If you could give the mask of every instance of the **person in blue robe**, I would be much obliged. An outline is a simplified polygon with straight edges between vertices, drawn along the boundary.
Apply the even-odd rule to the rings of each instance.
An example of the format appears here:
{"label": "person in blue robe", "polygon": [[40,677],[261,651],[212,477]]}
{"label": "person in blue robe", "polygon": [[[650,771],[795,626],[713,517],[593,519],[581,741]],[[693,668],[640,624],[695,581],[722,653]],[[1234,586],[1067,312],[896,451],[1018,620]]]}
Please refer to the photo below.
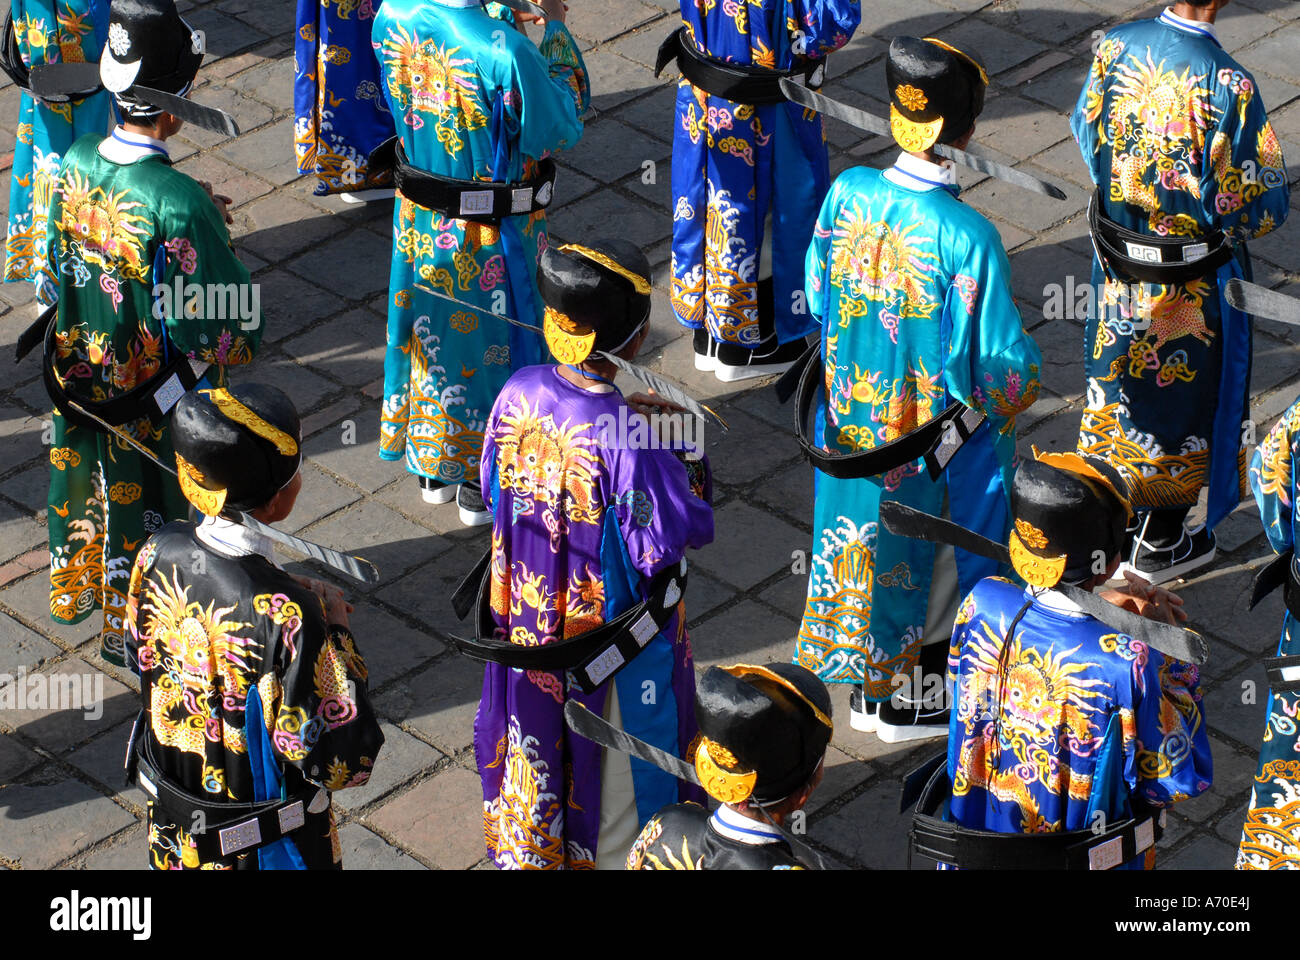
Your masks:
{"label": "person in blue robe", "polygon": [[[1084,343],[1087,398],[1078,441],[1079,450],[1106,457],[1127,478],[1138,514],[1126,567],[1157,583],[1185,575],[1213,561],[1216,550],[1212,529],[1237,506],[1245,493],[1246,447],[1256,442],[1248,411],[1252,340],[1250,318],[1229,306],[1222,291],[1229,278],[1252,278],[1246,242],[1275,230],[1288,216],[1289,192],[1282,151],[1253,76],[1220,47],[1213,21],[1226,0],[1190,0],[1166,9],[1158,18],[1121,25],[1103,37],[1070,123],[1097,192],[1098,216],[1138,236],[1125,238],[1119,250],[1138,264],[1094,258]],[[1152,244],[1173,240],[1178,262],[1210,264],[1175,283],[1168,269],[1148,274],[1150,258],[1171,259]],[[1207,486],[1206,522],[1190,529],[1184,521]],[[1221,231],[1226,256],[1216,268],[1211,252]],[[1170,281],[1143,282],[1133,270]]]}

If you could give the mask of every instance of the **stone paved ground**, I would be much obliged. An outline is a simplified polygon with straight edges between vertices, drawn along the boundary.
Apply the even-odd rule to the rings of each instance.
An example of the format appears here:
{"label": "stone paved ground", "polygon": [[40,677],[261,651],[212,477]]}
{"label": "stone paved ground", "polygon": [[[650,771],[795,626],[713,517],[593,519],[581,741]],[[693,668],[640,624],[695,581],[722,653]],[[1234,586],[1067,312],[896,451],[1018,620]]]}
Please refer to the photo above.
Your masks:
{"label": "stone paved ground", "polygon": [[[389,738],[370,786],[337,794],[346,864],[353,868],[467,868],[485,866],[470,735],[481,670],[450,651],[445,635],[456,628],[447,595],[483,548],[485,534],[460,528],[454,506],[427,507],[400,466],[379,461],[376,451],[391,205],[355,207],[313,197],[309,180],[296,177],[292,153],[292,7],[288,0],[180,0],[213,51],[197,97],[233,111],[245,132],[235,140],[188,129],[172,153],[181,168],[236,198],[234,240],[261,287],[269,331],[252,373],[290,388],[306,416],[306,486],[290,526],[321,542],[366,553],[384,575],[374,589],[355,590],[355,627],[370,666],[372,690]],[[811,476],[790,435],[791,417],[762,382],[734,391],[692,370],[689,341],[671,319],[664,294],[671,228],[668,210],[673,83],[652,77],[653,52],[676,20],[674,0],[571,0],[570,22],[591,71],[594,109],[581,144],[563,156],[551,232],[562,241],[614,229],[648,249],[659,278],[650,359],[700,397],[714,399],[732,430],[707,438],[716,478],[717,541],[696,555],[688,606],[698,663],[790,657],[806,580],[791,574],[792,552],[811,547]],[[1070,199],[1060,204],[963,172],[966,199],[995,220],[1010,252],[1017,295],[1046,358],[1043,396],[1020,423],[1022,448],[1072,446],[1083,388],[1081,325],[1042,317],[1045,285],[1088,278],[1084,172],[1065,121],[1087,70],[1092,32],[1160,9],[1120,0],[864,0],[867,21],[847,49],[833,56],[827,93],[882,114],[885,39],[897,34],[933,35],[979,47],[994,79],[976,138],[985,149],[1059,183]],[[121,786],[121,755],[136,696],[135,679],[99,660],[93,626],[52,624],[46,608],[44,394],[31,359],[0,382],[0,672],[104,673],[104,711],[95,722],[75,713],[0,713],[0,862],[9,867],[140,868],[145,865],[142,794]],[[1274,647],[1282,613],[1278,596],[1247,612],[1248,580],[1267,548],[1251,503],[1220,526],[1221,560],[1184,590],[1189,610],[1213,643],[1205,686],[1217,776],[1213,790],[1175,808],[1161,858],[1167,868],[1228,867],[1232,860],[1264,720],[1265,676],[1257,661]],[[902,867],[906,821],[896,811],[900,775],[935,747],[899,749],[849,729],[845,686],[835,687],[836,732],[825,780],[809,811],[810,838],[838,861],[857,867]],[[1254,72],[1293,167],[1300,172],[1300,1],[1238,0],[1221,17],[1223,44]],[[1298,331],[1262,322],[1256,339],[1253,388],[1261,435],[1300,391],[1296,367]],[[1300,248],[1290,225],[1254,246],[1258,281],[1300,294]],[[889,143],[830,121],[833,168],[891,162]],[[0,285],[0,357],[35,313],[28,285]],[[9,165],[18,93],[0,87],[0,165]]]}

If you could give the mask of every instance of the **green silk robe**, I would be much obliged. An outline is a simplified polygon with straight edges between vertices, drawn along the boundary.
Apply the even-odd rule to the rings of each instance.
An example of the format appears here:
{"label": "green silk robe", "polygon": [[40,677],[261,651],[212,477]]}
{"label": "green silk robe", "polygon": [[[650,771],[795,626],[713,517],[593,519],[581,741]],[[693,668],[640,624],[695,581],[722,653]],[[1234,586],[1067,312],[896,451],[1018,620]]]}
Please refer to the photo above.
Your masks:
{"label": "green silk robe", "polygon": [[[119,127],[107,138],[92,134],[80,138],[65,154],[50,208],[47,244],[59,295],[54,369],[71,395],[101,402],[134,388],[165,366],[173,349],[213,365],[205,376],[212,386],[224,382],[226,365],[249,363],[262,337],[261,316],[247,270],[236,258],[224,220],[210,198],[194,179],[172,168],[162,143],[126,133]],[[123,664],[126,591],[135,552],[145,539],[167,521],[186,518],[188,507],[173,477],[160,471],[120,439],[68,423],[57,411],[53,415],[48,516],[52,618],[75,624],[103,609],[101,654],[111,663]],[[167,427],[142,418],[121,426],[166,463],[175,463]],[[171,299],[188,301],[184,309],[169,307]],[[180,282],[185,296],[171,297]]]}

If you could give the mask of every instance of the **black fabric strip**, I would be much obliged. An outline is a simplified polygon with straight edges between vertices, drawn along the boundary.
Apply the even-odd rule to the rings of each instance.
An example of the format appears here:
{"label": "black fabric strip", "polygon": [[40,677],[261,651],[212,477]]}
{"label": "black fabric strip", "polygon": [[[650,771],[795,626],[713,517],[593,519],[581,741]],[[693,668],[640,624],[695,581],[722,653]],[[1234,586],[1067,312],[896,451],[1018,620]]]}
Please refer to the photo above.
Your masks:
{"label": "black fabric strip", "polygon": [[[1170,239],[1131,231],[1105,216],[1099,190],[1091,200],[1088,211],[1090,228],[1097,252],[1104,262],[1120,280],[1165,284],[1183,284],[1212,274],[1233,256],[1234,250],[1222,231],[1215,230],[1200,237]],[[1158,250],[1162,261],[1158,263],[1132,258],[1128,252],[1127,243],[1138,244]],[[1183,248],[1196,243],[1205,243],[1209,249],[1205,256],[1190,262],[1183,261]]]}

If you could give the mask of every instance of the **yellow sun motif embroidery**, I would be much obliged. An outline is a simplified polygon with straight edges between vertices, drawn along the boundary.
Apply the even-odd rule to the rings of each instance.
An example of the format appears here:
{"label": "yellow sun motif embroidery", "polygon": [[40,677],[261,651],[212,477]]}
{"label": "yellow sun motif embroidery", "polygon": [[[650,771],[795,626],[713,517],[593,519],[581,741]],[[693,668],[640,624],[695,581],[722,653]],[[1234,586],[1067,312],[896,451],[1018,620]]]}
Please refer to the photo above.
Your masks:
{"label": "yellow sun motif embroidery", "polygon": [[600,517],[596,505],[596,479],[599,468],[594,439],[580,435],[586,424],[571,424],[567,420],[557,427],[551,414],[530,405],[528,397],[521,397],[517,405],[511,405],[501,417],[498,426],[498,469],[501,489],[550,507],[562,506],[568,519],[573,522],[598,523]]}
{"label": "yellow sun motif embroidery", "polygon": [[844,208],[834,227],[831,260],[832,285],[843,287],[849,295],[887,304],[902,318],[929,318],[941,302],[928,289],[927,279],[936,267],[938,255],[921,248],[931,240],[914,234],[921,226],[920,222],[907,223],[896,229],[886,222],[873,219],[869,209],[864,213],[854,200]]}
{"label": "yellow sun motif embroidery", "polygon": [[390,30],[381,47],[381,55],[385,62],[386,83],[395,103],[411,115],[430,114],[437,117],[439,141],[454,155],[460,152],[464,144],[456,131],[481,129],[487,125],[487,116],[482,106],[474,73],[465,67],[473,62],[469,57],[455,57],[462,48],[439,45],[433,40],[422,40],[399,25]]}
{"label": "yellow sun motif embroidery", "polygon": [[145,208],[144,202],[127,200],[128,189],[113,194],[98,186],[92,188],[87,179],[74,169],[69,169],[62,183],[63,201],[59,226],[65,238],[80,245],[84,259],[99,266],[106,271],[117,271],[123,278],[145,280],[152,265],[143,262],[144,244],[141,238],[147,234],[148,217],[136,212]]}

